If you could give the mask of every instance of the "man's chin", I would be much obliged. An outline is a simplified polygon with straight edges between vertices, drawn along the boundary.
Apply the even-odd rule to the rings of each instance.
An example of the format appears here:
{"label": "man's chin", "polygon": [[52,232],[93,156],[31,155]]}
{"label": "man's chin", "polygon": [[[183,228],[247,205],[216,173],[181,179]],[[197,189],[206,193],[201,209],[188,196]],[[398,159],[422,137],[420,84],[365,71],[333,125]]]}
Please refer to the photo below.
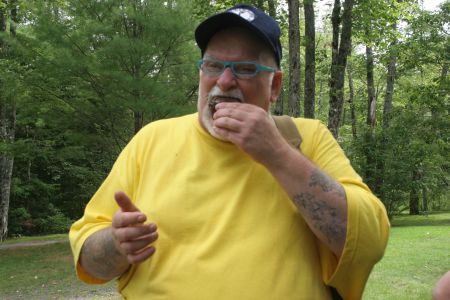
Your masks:
{"label": "man's chin", "polygon": [[212,127],[212,123],[208,123],[206,127],[207,130],[210,135],[217,139],[225,142],[229,142],[229,140],[220,135],[215,131],[213,125]]}
{"label": "man's chin", "polygon": [[229,140],[221,136],[212,128],[213,129],[207,131],[211,134],[210,135],[217,139],[225,142],[229,142]]}
{"label": "man's chin", "polygon": [[213,126],[213,122],[210,110],[207,108],[205,108],[202,114],[201,119],[201,124],[206,131],[213,137],[219,140],[227,142],[229,140],[221,136],[215,131]]}

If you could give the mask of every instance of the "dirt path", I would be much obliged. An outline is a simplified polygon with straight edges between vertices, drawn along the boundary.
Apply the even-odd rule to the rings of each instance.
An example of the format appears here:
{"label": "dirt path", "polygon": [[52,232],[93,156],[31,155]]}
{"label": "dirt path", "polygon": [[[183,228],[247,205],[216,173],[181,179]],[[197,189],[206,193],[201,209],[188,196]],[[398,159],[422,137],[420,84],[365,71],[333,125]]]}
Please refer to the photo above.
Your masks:
{"label": "dirt path", "polygon": [[46,245],[58,243],[66,243],[69,241],[64,239],[63,239],[61,240],[53,240],[39,241],[35,241],[21,242],[10,244],[0,244],[0,250],[13,249],[15,249],[25,247],[29,247]]}

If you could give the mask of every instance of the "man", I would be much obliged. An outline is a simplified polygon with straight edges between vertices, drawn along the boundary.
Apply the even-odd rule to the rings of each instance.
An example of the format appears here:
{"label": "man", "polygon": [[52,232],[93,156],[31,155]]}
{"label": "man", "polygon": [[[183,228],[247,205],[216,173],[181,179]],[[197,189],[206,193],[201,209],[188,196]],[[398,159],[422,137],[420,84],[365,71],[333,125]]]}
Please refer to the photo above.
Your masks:
{"label": "man", "polygon": [[118,277],[118,288],[125,299],[330,299],[336,289],[344,299],[359,299],[373,265],[382,257],[387,241],[389,225],[384,207],[361,180],[328,130],[316,120],[294,119],[303,141],[299,150],[288,144],[277,129],[269,113],[270,106],[278,97],[282,85],[280,31],[276,22],[261,11],[247,5],[240,5],[206,20],[196,28],[196,39],[203,56],[198,64],[200,80],[197,114],[152,123],[141,130],[123,150],[107,178],[87,206],[83,217],[72,226],[70,236],[78,276],[88,283],[102,283]]}

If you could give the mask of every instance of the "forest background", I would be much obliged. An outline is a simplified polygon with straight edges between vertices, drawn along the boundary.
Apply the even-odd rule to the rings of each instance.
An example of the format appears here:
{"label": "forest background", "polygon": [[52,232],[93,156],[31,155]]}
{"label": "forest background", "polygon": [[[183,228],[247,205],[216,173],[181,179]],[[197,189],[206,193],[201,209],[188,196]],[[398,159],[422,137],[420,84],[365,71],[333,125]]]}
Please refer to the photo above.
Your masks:
{"label": "forest background", "polygon": [[[207,16],[238,3],[230,0],[159,1],[147,0],[56,0],[48,1],[0,0],[0,242],[8,236],[31,235],[66,232],[72,222],[81,216],[85,205],[106,176],[121,149],[142,126],[155,120],[182,115],[196,111],[198,75],[195,62],[201,57],[192,35],[196,25]],[[450,1],[443,1],[438,9],[427,12],[419,0],[335,0],[326,2],[310,0],[248,1],[266,11],[278,21],[282,27],[284,89],[272,113],[321,119],[328,126],[346,152],[354,167],[384,203],[390,216],[402,213],[417,214],[450,209],[449,192],[450,175],[449,119]]]}

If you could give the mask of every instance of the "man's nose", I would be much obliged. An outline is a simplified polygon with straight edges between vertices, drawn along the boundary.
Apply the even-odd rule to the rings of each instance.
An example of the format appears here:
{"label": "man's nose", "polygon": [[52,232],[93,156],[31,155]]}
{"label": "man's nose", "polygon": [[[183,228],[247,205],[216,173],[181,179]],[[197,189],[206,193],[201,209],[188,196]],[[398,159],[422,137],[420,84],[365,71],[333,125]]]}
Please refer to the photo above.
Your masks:
{"label": "man's nose", "polygon": [[221,89],[223,91],[229,90],[235,87],[236,87],[237,83],[236,78],[232,72],[231,68],[230,67],[226,67],[223,73],[221,74],[217,80],[217,84]]}

